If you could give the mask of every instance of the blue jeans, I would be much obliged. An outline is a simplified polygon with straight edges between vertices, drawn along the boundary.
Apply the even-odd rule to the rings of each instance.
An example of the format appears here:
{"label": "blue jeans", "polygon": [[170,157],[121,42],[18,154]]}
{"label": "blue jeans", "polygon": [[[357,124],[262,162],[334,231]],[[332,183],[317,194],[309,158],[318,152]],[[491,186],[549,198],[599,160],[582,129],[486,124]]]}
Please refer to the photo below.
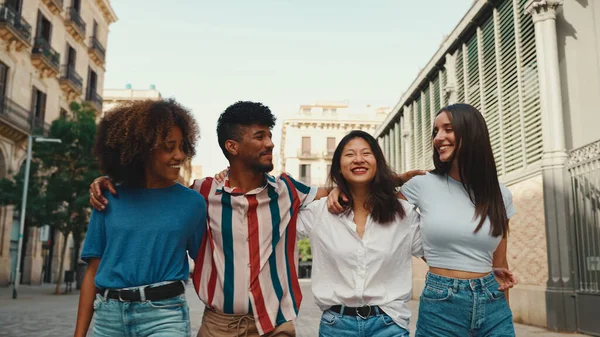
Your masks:
{"label": "blue jeans", "polygon": [[492,337],[511,337],[515,336],[512,314],[503,292],[498,290],[499,285],[492,273],[482,278],[465,280],[449,278],[429,273],[428,272],[424,289],[420,299],[419,313],[415,337],[461,337],[468,336],[475,337],[479,336]]}
{"label": "blue jeans", "polygon": [[133,302],[123,302],[113,299],[106,299],[98,293],[94,305],[94,314],[93,337],[153,337],[190,336],[190,324],[188,307],[184,294],[168,299],[157,301]]}
{"label": "blue jeans", "polygon": [[358,316],[343,315],[329,310],[323,312],[320,323],[319,332],[319,337],[409,337],[409,332],[395,323],[389,316],[382,312],[364,319]]}

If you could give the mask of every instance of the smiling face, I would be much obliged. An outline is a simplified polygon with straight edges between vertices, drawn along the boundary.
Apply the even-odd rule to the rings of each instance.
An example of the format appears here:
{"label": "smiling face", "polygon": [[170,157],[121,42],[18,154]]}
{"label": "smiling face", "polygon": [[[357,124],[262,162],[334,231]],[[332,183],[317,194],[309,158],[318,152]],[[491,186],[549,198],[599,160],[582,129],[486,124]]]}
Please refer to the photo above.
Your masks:
{"label": "smiling face", "polygon": [[340,160],[340,169],[343,177],[349,185],[364,184],[369,184],[375,177],[377,170],[377,162],[372,150],[367,141],[362,138],[355,138],[351,140],[344,146]]}
{"label": "smiling face", "polygon": [[274,145],[272,141],[272,133],[269,126],[259,125],[241,126],[242,133],[240,141],[228,140],[226,146],[231,155],[243,162],[245,166],[257,172],[263,173],[267,173],[273,170],[273,151]]}
{"label": "smiling face", "polygon": [[145,170],[145,177],[146,187],[155,188],[167,187],[173,184],[180,176],[180,171],[185,160],[186,156],[183,150],[183,137],[181,129],[177,126],[173,126],[163,143],[153,150],[147,163]]}
{"label": "smiling face", "polygon": [[434,137],[433,142],[434,147],[438,154],[441,162],[449,162],[455,157],[454,154],[458,147],[456,143],[456,139],[450,118],[447,112],[442,112],[436,117],[433,132]]}

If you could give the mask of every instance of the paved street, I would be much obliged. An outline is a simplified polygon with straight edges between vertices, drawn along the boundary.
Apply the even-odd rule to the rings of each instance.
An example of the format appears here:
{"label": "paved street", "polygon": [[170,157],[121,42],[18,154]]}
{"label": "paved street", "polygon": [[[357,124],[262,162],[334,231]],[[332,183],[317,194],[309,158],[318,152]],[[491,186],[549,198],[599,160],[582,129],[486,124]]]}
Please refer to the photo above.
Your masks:
{"label": "paved street", "polygon": [[[38,287],[22,286],[19,293],[19,297],[16,301],[11,298],[12,288],[0,288],[0,337],[25,337],[34,336],[61,337],[73,335],[78,299],[78,293],[74,292],[70,294],[58,296],[53,295],[54,288],[51,284]],[[297,335],[301,337],[314,337],[318,335],[318,328],[320,316],[320,311],[313,303],[310,288],[310,281],[301,281],[304,297],[303,305],[296,323]],[[204,307],[195,295],[190,283],[187,292],[193,331],[198,331]],[[584,336],[577,334],[561,334],[549,332],[543,329],[521,325],[517,325],[517,337],[526,337],[540,336],[549,337]],[[418,303],[411,302],[413,313],[417,310]],[[411,331],[415,329],[414,322],[412,322]]]}

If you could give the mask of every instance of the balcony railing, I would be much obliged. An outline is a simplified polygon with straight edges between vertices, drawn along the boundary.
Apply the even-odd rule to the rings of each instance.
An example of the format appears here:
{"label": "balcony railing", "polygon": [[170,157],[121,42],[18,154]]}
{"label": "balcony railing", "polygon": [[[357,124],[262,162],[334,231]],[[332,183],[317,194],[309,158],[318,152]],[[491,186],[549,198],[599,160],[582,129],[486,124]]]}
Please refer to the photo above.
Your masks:
{"label": "balcony railing", "polygon": [[82,78],[78,75],[73,66],[69,65],[64,65],[61,67],[61,71],[60,80],[66,82],[70,83],[73,88],[77,90],[75,91],[81,92],[83,87],[83,82]]}
{"label": "balcony railing", "polygon": [[102,64],[104,64],[106,52],[105,49],[96,37],[92,36],[91,38],[90,36],[89,48],[90,56],[101,65]]}
{"label": "balcony railing", "polygon": [[30,111],[8,98],[0,96],[0,119],[3,119],[17,128],[26,133],[30,133],[34,130],[38,130],[42,129],[45,131],[49,130],[50,125],[39,118],[34,117]]}
{"label": "balcony railing", "polygon": [[58,72],[60,65],[60,57],[59,53],[55,51],[45,39],[41,38],[36,38],[32,51],[32,54],[36,55],[40,55],[45,58],[46,61]]}
{"label": "balcony railing", "polygon": [[93,93],[88,93],[86,100],[91,103],[92,107],[98,112],[102,112],[102,108],[103,100],[101,96],[95,92],[91,92]]}
{"label": "balcony railing", "polygon": [[79,11],[72,7],[69,7],[67,11],[67,20],[73,23],[75,27],[77,27],[81,36],[85,36],[86,26],[85,22],[83,20],[80,15]]}
{"label": "balcony railing", "polygon": [[322,153],[318,151],[314,151],[308,150],[298,149],[297,153],[297,157],[299,158],[308,159],[318,159],[323,157],[323,155]]}
{"label": "balcony railing", "polygon": [[22,18],[20,14],[10,7],[5,5],[0,5],[0,23],[3,23],[13,28],[17,35],[24,41],[29,45],[31,40],[31,26]]}

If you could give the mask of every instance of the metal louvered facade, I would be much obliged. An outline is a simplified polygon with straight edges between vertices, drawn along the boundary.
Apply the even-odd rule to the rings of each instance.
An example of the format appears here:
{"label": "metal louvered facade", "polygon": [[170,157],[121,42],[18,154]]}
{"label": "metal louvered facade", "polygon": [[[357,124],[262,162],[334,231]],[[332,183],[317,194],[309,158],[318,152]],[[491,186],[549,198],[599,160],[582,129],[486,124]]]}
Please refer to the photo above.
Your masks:
{"label": "metal louvered facade", "polygon": [[[408,169],[432,169],[432,129],[434,116],[442,107],[452,103],[469,103],[481,111],[487,122],[498,170],[501,176],[510,174],[514,177],[528,173],[530,168],[538,170],[542,152],[542,129],[534,28],[531,16],[527,14],[524,7],[528,0],[504,0],[489,6],[483,13],[446,52],[452,58],[441,58],[421,83],[416,83],[414,91],[398,104],[396,118],[380,128],[378,136],[391,135],[400,123],[400,117],[410,110],[412,114],[412,127],[402,129],[410,132],[407,141],[395,141],[386,154],[395,170]],[[410,147],[410,156],[401,155],[407,152],[401,147]],[[401,163],[396,158],[403,158],[405,162]]]}
{"label": "metal louvered facade", "polygon": [[[455,103],[467,103],[476,107],[486,120],[500,180],[511,190],[519,216],[510,219],[509,262],[520,274],[526,288],[515,287],[512,292],[524,300],[512,304],[514,318],[528,324],[545,326],[552,330],[571,332],[578,331],[600,337],[600,322],[597,318],[597,310],[600,306],[600,186],[600,134],[597,129],[600,118],[596,110],[600,103],[600,35],[591,33],[597,29],[600,16],[600,7],[594,0],[584,7],[577,1],[551,0],[474,0],[472,6],[405,92],[388,117],[374,134],[381,139],[388,139],[391,133],[395,134],[394,140],[386,143],[386,155],[396,172],[432,168],[432,131],[434,116],[442,107]],[[412,276],[415,289],[425,284],[418,272]]]}

